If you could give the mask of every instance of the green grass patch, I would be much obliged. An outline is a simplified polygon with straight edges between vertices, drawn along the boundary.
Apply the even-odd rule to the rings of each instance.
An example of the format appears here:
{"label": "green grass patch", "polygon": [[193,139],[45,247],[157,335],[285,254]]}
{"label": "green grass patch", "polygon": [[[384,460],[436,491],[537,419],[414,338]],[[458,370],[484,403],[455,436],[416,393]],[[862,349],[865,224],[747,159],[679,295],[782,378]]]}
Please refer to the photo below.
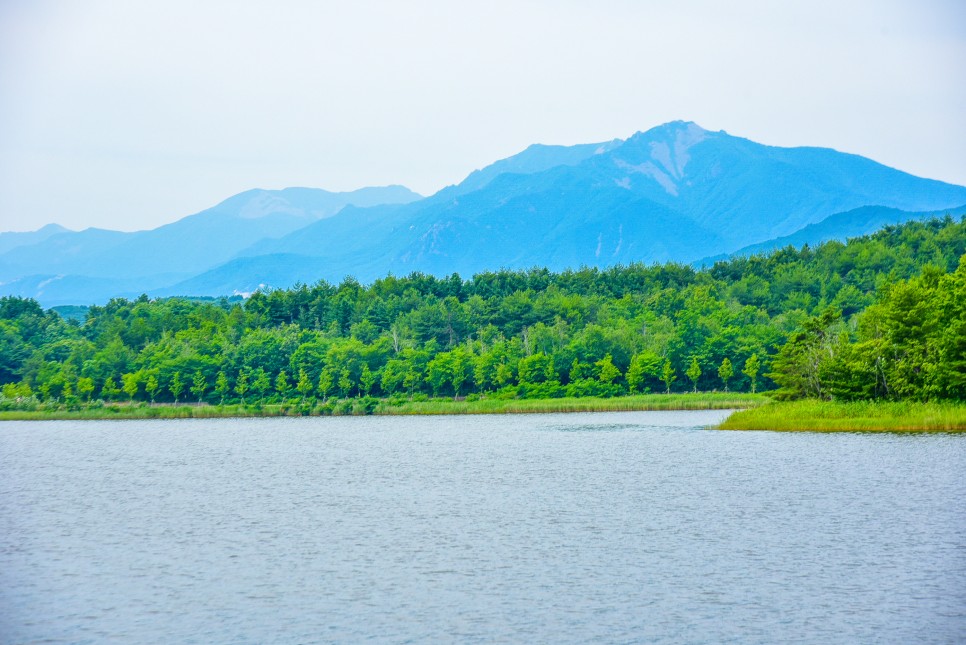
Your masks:
{"label": "green grass patch", "polygon": [[375,414],[409,415],[488,414],[630,411],[693,410],[747,408],[762,405],[768,401],[767,397],[757,394],[699,393],[695,394],[658,394],[636,395],[608,398],[591,397],[540,399],[486,399],[453,401],[449,399],[435,399],[392,404],[383,401],[375,408]]}
{"label": "green grass patch", "polygon": [[966,432],[966,403],[944,402],[929,403],[917,402],[833,402],[814,400],[773,403],[752,409],[738,411],[727,418],[718,428],[726,430],[770,430],[774,431],[869,432],[875,431],[896,432]]}

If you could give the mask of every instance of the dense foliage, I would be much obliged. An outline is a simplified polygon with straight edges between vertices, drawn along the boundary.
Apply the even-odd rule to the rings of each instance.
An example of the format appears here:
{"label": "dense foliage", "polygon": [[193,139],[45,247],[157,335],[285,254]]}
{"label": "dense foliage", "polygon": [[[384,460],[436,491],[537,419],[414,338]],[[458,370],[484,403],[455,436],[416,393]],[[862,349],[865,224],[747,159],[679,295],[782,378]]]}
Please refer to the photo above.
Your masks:
{"label": "dense foliage", "polygon": [[966,265],[959,260],[966,251],[966,222],[948,218],[887,228],[866,238],[721,262],[703,271],[677,264],[575,270],[557,274],[544,270],[488,272],[463,281],[457,274],[443,279],[420,274],[383,278],[366,287],[351,279],[255,294],[243,302],[162,299],[115,300],[90,308],[83,323],[43,310],[33,299],[0,298],[0,378],[5,402],[35,398],[72,403],[94,400],[245,402],[291,400],[327,402],[334,398],[381,396],[411,398],[432,395],[538,398],[643,392],[775,389],[785,397],[892,398],[966,398]]}

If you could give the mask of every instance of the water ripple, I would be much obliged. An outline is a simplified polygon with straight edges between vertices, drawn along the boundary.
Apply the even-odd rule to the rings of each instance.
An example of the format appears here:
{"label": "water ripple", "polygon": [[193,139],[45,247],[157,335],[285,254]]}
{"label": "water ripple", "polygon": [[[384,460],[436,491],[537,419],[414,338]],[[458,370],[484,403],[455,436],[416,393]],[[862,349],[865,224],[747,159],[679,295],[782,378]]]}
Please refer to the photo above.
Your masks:
{"label": "water ripple", "polygon": [[719,411],[471,417],[0,423],[0,642],[279,643],[376,641],[695,643],[958,642],[966,630],[966,436],[726,433],[701,429],[721,418]]}

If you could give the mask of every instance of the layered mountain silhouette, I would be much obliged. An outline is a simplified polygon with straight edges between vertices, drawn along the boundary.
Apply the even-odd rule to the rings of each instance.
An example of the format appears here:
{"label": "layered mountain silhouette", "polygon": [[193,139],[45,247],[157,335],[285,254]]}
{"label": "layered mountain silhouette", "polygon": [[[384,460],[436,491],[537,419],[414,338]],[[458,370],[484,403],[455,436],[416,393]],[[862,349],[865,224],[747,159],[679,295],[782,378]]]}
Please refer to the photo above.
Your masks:
{"label": "layered mountain silhouette", "polygon": [[689,122],[673,122],[616,141],[568,146],[535,146],[470,174],[464,181],[423,199],[401,187],[366,189],[352,193],[329,193],[319,190],[247,191],[208,210],[151,231],[120,233],[94,230],[56,233],[36,242],[20,244],[0,253],[0,291],[35,297],[46,305],[99,302],[118,295],[228,295],[325,279],[336,283],[349,274],[364,282],[392,273],[470,274],[503,268],[605,266],[635,262],[689,261],[801,240],[809,243],[871,232],[880,226],[966,205],[966,188],[913,176],[858,156],[821,148],[783,148],[767,146],[721,132],[711,132]]}
{"label": "layered mountain silhouette", "polygon": [[14,248],[39,243],[59,233],[69,232],[70,230],[53,222],[33,232],[10,232],[0,233],[0,254],[4,253]]}
{"label": "layered mountain silhouette", "polygon": [[765,253],[787,247],[801,248],[807,245],[814,246],[832,240],[843,242],[850,238],[862,236],[890,225],[895,225],[914,220],[921,220],[948,216],[958,218],[966,216],[966,205],[959,207],[927,212],[912,212],[880,206],[866,206],[842,213],[832,215],[816,224],[811,224],[791,234],[744,247],[730,254],[722,254],[705,258],[697,264],[709,265],[732,256],[747,256]]}

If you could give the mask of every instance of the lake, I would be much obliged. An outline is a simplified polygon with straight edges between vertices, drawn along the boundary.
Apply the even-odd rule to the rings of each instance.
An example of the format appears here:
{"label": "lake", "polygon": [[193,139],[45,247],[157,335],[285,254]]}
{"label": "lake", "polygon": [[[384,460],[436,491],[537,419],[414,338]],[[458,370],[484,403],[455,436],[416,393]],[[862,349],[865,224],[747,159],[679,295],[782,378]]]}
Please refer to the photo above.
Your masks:
{"label": "lake", "polygon": [[728,413],[713,411],[438,417],[388,417],[0,423],[0,642],[101,643],[518,642],[723,643],[948,643],[966,640],[966,435],[845,434],[726,432],[705,429]]}

